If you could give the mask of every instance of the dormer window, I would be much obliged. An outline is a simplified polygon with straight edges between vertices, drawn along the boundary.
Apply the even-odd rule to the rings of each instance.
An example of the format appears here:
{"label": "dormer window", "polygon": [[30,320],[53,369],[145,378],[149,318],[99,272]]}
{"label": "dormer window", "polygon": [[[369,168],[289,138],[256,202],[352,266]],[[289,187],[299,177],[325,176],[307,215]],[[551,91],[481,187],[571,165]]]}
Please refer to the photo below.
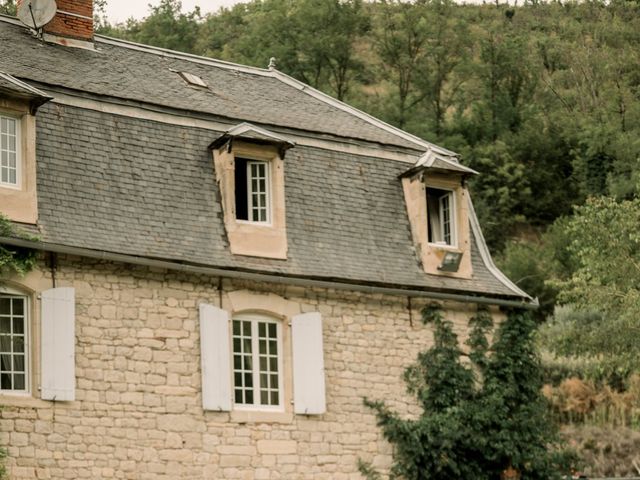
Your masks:
{"label": "dormer window", "polygon": [[35,133],[36,113],[39,107],[51,99],[47,94],[8,74],[0,71],[0,213],[15,222],[33,224],[37,223],[37,215]]}
{"label": "dormer window", "polygon": [[211,144],[216,175],[221,195],[225,226],[231,254],[280,259],[287,259],[286,217],[285,212],[284,158],[286,150],[293,147],[293,143],[278,135],[256,126],[246,123],[242,123],[225,133]]}
{"label": "dormer window", "polygon": [[19,122],[16,118],[4,115],[0,115],[0,185],[19,188],[20,184],[21,163],[20,154],[20,147]]}
{"label": "dormer window", "polygon": [[269,162],[236,157],[235,160],[235,187],[236,219],[252,222],[261,223],[270,223],[271,213],[270,182],[271,184],[270,166]]}
{"label": "dormer window", "polygon": [[428,222],[427,221],[428,237],[428,242],[434,244],[441,246],[456,246],[457,242],[456,235],[456,205],[454,191],[426,187],[427,212]]}
{"label": "dormer window", "polygon": [[418,259],[426,273],[430,274],[451,276],[459,278],[472,278],[471,245],[467,192],[464,179],[476,172],[462,165],[454,158],[443,153],[430,150],[411,168],[400,176],[402,182],[409,221]]}

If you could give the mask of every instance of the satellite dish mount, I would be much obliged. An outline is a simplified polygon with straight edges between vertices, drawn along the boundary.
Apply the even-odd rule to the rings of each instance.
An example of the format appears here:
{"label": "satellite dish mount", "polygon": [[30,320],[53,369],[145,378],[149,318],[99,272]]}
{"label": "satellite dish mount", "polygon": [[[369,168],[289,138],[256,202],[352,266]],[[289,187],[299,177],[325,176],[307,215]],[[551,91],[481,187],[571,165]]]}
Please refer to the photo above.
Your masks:
{"label": "satellite dish mount", "polygon": [[43,26],[50,22],[54,17],[57,11],[57,5],[55,0],[24,0],[18,4],[17,12],[17,16],[20,21],[27,26],[37,31],[41,30]]}

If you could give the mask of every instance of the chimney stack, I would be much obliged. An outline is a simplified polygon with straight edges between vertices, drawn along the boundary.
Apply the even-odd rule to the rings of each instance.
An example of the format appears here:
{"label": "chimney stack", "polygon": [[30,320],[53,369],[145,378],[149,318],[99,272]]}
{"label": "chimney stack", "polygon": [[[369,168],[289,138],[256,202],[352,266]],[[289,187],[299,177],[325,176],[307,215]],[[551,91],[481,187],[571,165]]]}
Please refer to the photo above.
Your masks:
{"label": "chimney stack", "polygon": [[[93,0],[56,0],[57,10],[53,19],[43,27],[45,40],[50,41],[64,45],[75,46],[88,46],[84,42],[93,43]],[[25,0],[17,0],[18,5]]]}

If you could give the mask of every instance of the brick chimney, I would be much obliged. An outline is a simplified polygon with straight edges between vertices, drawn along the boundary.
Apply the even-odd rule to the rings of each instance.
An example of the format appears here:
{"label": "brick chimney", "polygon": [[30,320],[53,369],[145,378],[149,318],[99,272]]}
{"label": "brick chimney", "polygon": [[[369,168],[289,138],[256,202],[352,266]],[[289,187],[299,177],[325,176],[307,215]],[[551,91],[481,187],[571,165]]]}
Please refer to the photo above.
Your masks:
{"label": "brick chimney", "polygon": [[[45,35],[45,40],[48,40],[65,45],[74,46],[82,46],[77,44],[81,42],[93,42],[93,0],[56,0],[57,10],[55,17],[42,28]],[[18,5],[25,0],[17,0]]]}

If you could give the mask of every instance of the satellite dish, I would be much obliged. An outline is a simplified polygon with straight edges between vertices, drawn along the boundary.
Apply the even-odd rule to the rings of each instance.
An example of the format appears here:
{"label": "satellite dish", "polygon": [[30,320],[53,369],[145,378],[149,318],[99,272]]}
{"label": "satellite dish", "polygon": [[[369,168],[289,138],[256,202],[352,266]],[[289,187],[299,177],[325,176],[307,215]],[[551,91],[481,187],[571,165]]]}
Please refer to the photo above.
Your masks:
{"label": "satellite dish", "polygon": [[50,22],[55,16],[57,9],[57,5],[55,0],[24,0],[18,3],[17,10],[17,16],[20,21],[31,28],[38,29]]}

